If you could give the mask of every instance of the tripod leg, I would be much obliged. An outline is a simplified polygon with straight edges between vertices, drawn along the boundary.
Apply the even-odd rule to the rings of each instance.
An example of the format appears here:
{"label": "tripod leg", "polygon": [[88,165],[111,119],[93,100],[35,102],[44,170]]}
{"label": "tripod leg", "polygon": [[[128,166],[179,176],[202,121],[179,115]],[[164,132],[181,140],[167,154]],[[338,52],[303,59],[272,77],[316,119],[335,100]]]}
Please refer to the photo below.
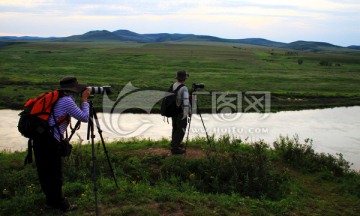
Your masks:
{"label": "tripod leg", "polygon": [[92,152],[92,174],[94,186],[94,193],[96,209],[96,215],[98,215],[98,208],[97,187],[96,180],[97,182],[96,171],[96,158],[95,154],[94,137],[95,139],[94,130],[94,126],[93,119],[92,117],[94,112],[93,111],[92,101],[89,102],[90,106],[89,113],[88,130],[87,139],[91,138]]}
{"label": "tripod leg", "polygon": [[196,110],[197,114],[199,114],[200,117],[205,131],[208,144],[210,145],[211,143],[206,129],[201,113],[199,107],[197,103],[197,94],[195,94],[196,89],[193,89],[193,91],[191,95],[192,99],[192,103],[195,108],[196,106]]}
{"label": "tripod leg", "polygon": [[102,130],[101,130],[97,115],[96,110],[95,112],[95,108],[93,108],[93,114],[98,131],[99,134],[101,139],[102,144],[107,160],[111,173],[117,188],[118,188],[118,186],[114,172],[114,170],[111,164],[110,158],[109,157],[108,152],[106,148],[104,140],[102,134]]}
{"label": "tripod leg", "polygon": [[186,141],[185,148],[186,151],[188,143],[189,138],[189,134],[190,130],[191,122],[192,117],[190,115],[188,130]]}
{"label": "tripod leg", "polygon": [[210,145],[210,140],[205,126],[201,113],[197,105],[197,111],[200,117],[205,131],[207,139],[208,144]]}

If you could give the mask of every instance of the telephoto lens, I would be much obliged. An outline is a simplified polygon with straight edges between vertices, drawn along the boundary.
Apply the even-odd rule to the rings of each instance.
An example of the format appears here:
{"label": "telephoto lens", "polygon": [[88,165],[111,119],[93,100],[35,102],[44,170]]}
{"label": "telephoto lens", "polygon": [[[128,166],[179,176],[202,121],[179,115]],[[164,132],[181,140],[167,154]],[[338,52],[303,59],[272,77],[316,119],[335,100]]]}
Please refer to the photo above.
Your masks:
{"label": "telephoto lens", "polygon": [[198,89],[198,88],[202,89],[206,86],[202,83],[193,83],[192,88],[194,89]]}
{"label": "telephoto lens", "polygon": [[102,87],[96,86],[90,86],[86,88],[90,89],[90,93],[91,95],[98,94],[105,94],[103,93],[109,94],[111,93],[110,88],[111,90],[111,86],[100,86]]}

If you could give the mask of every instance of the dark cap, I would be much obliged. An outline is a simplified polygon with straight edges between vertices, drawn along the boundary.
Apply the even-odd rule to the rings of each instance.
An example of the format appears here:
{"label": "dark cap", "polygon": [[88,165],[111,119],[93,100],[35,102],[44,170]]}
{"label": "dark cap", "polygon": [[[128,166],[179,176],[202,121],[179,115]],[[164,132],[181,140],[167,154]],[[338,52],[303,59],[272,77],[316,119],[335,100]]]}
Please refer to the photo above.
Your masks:
{"label": "dark cap", "polygon": [[81,93],[86,88],[86,84],[79,84],[76,78],[77,77],[64,77],[60,82],[60,90],[68,91],[76,93]]}
{"label": "dark cap", "polygon": [[181,70],[177,72],[176,79],[180,81],[185,81],[189,76],[189,75],[185,70]]}

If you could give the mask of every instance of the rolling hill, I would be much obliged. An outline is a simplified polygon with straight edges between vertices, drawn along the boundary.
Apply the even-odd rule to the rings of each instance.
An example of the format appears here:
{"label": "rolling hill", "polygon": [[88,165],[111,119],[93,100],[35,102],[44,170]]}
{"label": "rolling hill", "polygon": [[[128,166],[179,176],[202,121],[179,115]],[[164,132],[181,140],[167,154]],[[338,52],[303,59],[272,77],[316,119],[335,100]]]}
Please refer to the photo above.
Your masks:
{"label": "rolling hill", "polygon": [[97,30],[93,31],[90,31],[81,35],[76,35],[65,37],[56,37],[46,38],[26,36],[22,37],[8,36],[0,36],[0,42],[19,41],[37,41],[42,40],[51,41],[74,42],[110,41],[146,43],[177,42],[195,41],[202,42],[215,42],[236,43],[254,45],[278,48],[282,48],[306,51],[319,51],[325,49],[331,49],[336,48],[341,49],[345,48],[349,49],[360,50],[360,46],[354,45],[346,47],[337,46],[329,43],[324,42],[302,41],[297,41],[289,43],[285,43],[273,41],[261,38],[232,39],[227,39],[206,35],[184,34],[180,34],[176,33],[172,34],[168,33],[140,34],[127,30],[119,30],[111,32],[106,30]]}

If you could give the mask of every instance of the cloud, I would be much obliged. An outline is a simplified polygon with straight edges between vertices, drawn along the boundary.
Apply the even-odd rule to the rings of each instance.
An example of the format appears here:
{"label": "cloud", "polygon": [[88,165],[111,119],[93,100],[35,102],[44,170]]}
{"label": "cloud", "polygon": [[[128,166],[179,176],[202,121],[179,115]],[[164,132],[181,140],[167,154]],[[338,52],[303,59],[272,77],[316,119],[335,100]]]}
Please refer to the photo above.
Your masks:
{"label": "cloud", "polygon": [[178,0],[174,1],[168,0],[116,0],[118,1],[104,0],[101,1],[95,0],[86,1],[82,0],[19,0],[4,1],[0,1],[0,12],[15,12],[19,13],[44,14],[52,13],[55,15],[72,16],[76,15],[99,16],[129,16],[146,14],[163,15],[175,14],[179,13],[186,17],[189,14],[215,14],[225,16],[229,14],[236,14],[241,15],[245,13],[258,16],[304,16],[310,14],[332,13],[337,14],[342,12],[351,13],[357,13],[360,9],[360,3],[353,1],[343,1],[340,3],[334,0],[310,0],[294,1],[272,0],[262,1],[264,0],[239,0],[241,1],[229,0],[218,1],[210,0]]}
{"label": "cloud", "polygon": [[[229,38],[256,37],[262,37],[276,40],[289,41],[304,39],[320,40],[325,37],[329,38],[333,35],[330,42],[341,41],[358,41],[360,37],[357,26],[360,19],[360,3],[356,0],[303,0],[299,1],[293,0],[286,1],[280,0],[196,0],[95,0],[0,0],[0,28],[2,32],[13,32],[13,35],[26,34],[45,36],[66,36],[76,34],[81,34],[87,31],[99,29],[115,30],[124,28],[142,33],[155,33],[159,32],[207,34]],[[339,35],[337,29],[341,29],[343,35]]]}
{"label": "cloud", "polygon": [[59,0],[55,1],[47,0],[14,0],[10,1],[0,1],[1,11],[6,12],[12,12],[35,13],[41,14],[50,11],[70,15],[68,16],[79,14],[95,15],[99,16],[104,15],[135,15],[148,13],[153,14],[164,14],[175,13],[183,8],[192,7],[198,4],[193,1],[187,0],[170,1],[152,0],[138,0],[134,1],[124,0],[117,1],[103,0],[99,1],[95,0],[90,1],[76,0]]}

